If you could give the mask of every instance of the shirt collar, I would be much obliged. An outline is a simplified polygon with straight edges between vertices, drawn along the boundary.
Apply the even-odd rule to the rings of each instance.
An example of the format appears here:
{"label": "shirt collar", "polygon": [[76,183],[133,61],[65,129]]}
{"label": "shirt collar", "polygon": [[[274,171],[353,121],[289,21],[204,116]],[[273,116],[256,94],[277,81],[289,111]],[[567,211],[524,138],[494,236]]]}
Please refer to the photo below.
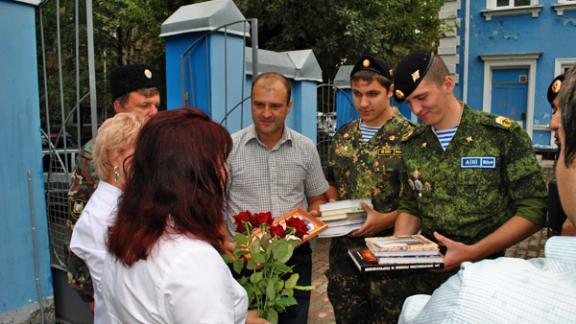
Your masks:
{"label": "shirt collar", "polygon": [[[291,131],[285,124],[284,129],[282,136],[274,148],[278,147],[286,142],[288,143],[292,143],[293,139],[293,137]],[[247,133],[247,139],[245,145],[253,141],[257,141],[260,144],[266,146],[258,139],[254,124],[253,124],[248,128]]]}
{"label": "shirt collar", "polygon": [[572,264],[576,264],[576,237],[560,236],[555,236],[548,239],[545,245],[545,254],[546,258],[548,258],[562,261],[563,262]]}

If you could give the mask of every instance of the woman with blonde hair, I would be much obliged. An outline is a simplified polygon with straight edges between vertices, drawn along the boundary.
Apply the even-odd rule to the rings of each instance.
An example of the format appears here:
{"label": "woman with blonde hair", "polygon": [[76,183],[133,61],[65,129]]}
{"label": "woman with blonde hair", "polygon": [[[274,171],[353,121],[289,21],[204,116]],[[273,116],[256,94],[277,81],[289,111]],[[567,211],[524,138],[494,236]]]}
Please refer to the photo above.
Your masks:
{"label": "woman with blonde hair", "polygon": [[101,282],[104,260],[107,254],[105,240],[108,227],[112,224],[115,218],[118,200],[123,191],[126,177],[130,167],[130,159],[133,153],[137,135],[147,119],[135,113],[120,113],[106,120],[101,126],[95,140],[93,156],[96,172],[100,180],[96,190],[89,200],[74,228],[69,248],[88,265],[93,284],[95,309],[94,314],[94,323],[106,323],[105,316],[106,312],[102,299],[102,292]]}
{"label": "woman with blonde hair", "polygon": [[235,280],[220,254],[226,252],[227,235],[224,220],[225,185],[227,177],[226,160],[232,148],[232,140],[226,129],[211,120],[199,110],[184,108],[160,112],[151,118],[143,128],[138,138],[131,171],[127,179],[125,192],[119,203],[117,219],[109,230],[107,244],[110,255],[105,261],[103,277],[103,294],[110,323],[242,323],[256,319],[254,311],[247,312],[248,302],[246,291]]}

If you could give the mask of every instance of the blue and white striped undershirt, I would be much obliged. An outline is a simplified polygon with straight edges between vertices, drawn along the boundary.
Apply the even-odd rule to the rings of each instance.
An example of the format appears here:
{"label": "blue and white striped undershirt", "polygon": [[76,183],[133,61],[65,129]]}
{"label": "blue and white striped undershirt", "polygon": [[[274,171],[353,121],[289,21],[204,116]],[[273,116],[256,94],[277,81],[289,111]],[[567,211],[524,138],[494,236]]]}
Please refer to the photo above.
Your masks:
{"label": "blue and white striped undershirt", "polygon": [[445,151],[456,133],[458,129],[458,125],[454,127],[441,131],[434,129],[436,128],[432,128],[438,139],[444,151]]}
{"label": "blue and white striped undershirt", "polygon": [[362,123],[360,123],[359,126],[362,136],[362,140],[366,143],[370,141],[373,136],[380,130],[381,126],[379,127],[374,127],[368,126]]}

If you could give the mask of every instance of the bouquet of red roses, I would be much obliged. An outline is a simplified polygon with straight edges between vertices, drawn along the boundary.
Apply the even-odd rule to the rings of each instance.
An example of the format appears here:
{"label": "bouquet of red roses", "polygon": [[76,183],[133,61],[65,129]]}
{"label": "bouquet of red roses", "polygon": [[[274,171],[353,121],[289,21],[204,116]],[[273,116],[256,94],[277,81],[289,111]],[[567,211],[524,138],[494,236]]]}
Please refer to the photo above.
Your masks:
{"label": "bouquet of red roses", "polygon": [[257,213],[252,214],[247,210],[234,216],[236,229],[234,257],[224,256],[227,262],[232,263],[234,271],[240,275],[239,283],[246,289],[249,299],[249,308],[257,310],[259,316],[268,320],[273,323],[277,323],[279,313],[285,311],[287,307],[297,304],[294,294],[294,290],[311,290],[313,286],[301,286],[297,285],[299,277],[286,263],[291,257],[295,248],[311,237],[309,228],[318,231],[305,217],[300,217],[291,213],[284,217],[273,220],[271,212]]}

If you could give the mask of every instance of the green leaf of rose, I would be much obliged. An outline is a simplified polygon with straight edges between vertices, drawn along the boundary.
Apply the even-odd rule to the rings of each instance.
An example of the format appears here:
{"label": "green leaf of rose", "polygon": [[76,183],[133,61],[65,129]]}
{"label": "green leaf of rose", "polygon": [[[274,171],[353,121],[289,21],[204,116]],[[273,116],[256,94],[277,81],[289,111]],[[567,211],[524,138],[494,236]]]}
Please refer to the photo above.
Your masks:
{"label": "green leaf of rose", "polygon": [[240,258],[233,262],[233,268],[236,273],[240,274],[244,267],[244,259],[242,258]]}
{"label": "green leaf of rose", "polygon": [[273,281],[269,281],[266,290],[266,297],[270,300],[274,300],[276,297],[276,292],[275,285]]}
{"label": "green leaf of rose", "polygon": [[295,305],[297,305],[297,300],[293,297],[282,297],[284,298],[279,298],[276,302],[276,304],[284,308]]}
{"label": "green leaf of rose", "polygon": [[274,241],[272,244],[272,248],[274,259],[284,263],[288,261],[291,257],[293,253],[293,247],[291,244],[284,240],[277,240],[279,241]]}
{"label": "green leaf of rose", "polygon": [[252,283],[256,283],[262,280],[263,276],[261,272],[255,272],[250,276],[250,280]]}
{"label": "green leaf of rose", "polygon": [[278,322],[278,314],[275,310],[270,308],[270,309],[267,310],[265,318],[273,324],[277,324]]}
{"label": "green leaf of rose", "polygon": [[290,288],[291,289],[295,287],[296,287],[298,279],[299,279],[299,274],[295,273],[291,275],[287,281],[286,279],[285,286],[286,288]]}

